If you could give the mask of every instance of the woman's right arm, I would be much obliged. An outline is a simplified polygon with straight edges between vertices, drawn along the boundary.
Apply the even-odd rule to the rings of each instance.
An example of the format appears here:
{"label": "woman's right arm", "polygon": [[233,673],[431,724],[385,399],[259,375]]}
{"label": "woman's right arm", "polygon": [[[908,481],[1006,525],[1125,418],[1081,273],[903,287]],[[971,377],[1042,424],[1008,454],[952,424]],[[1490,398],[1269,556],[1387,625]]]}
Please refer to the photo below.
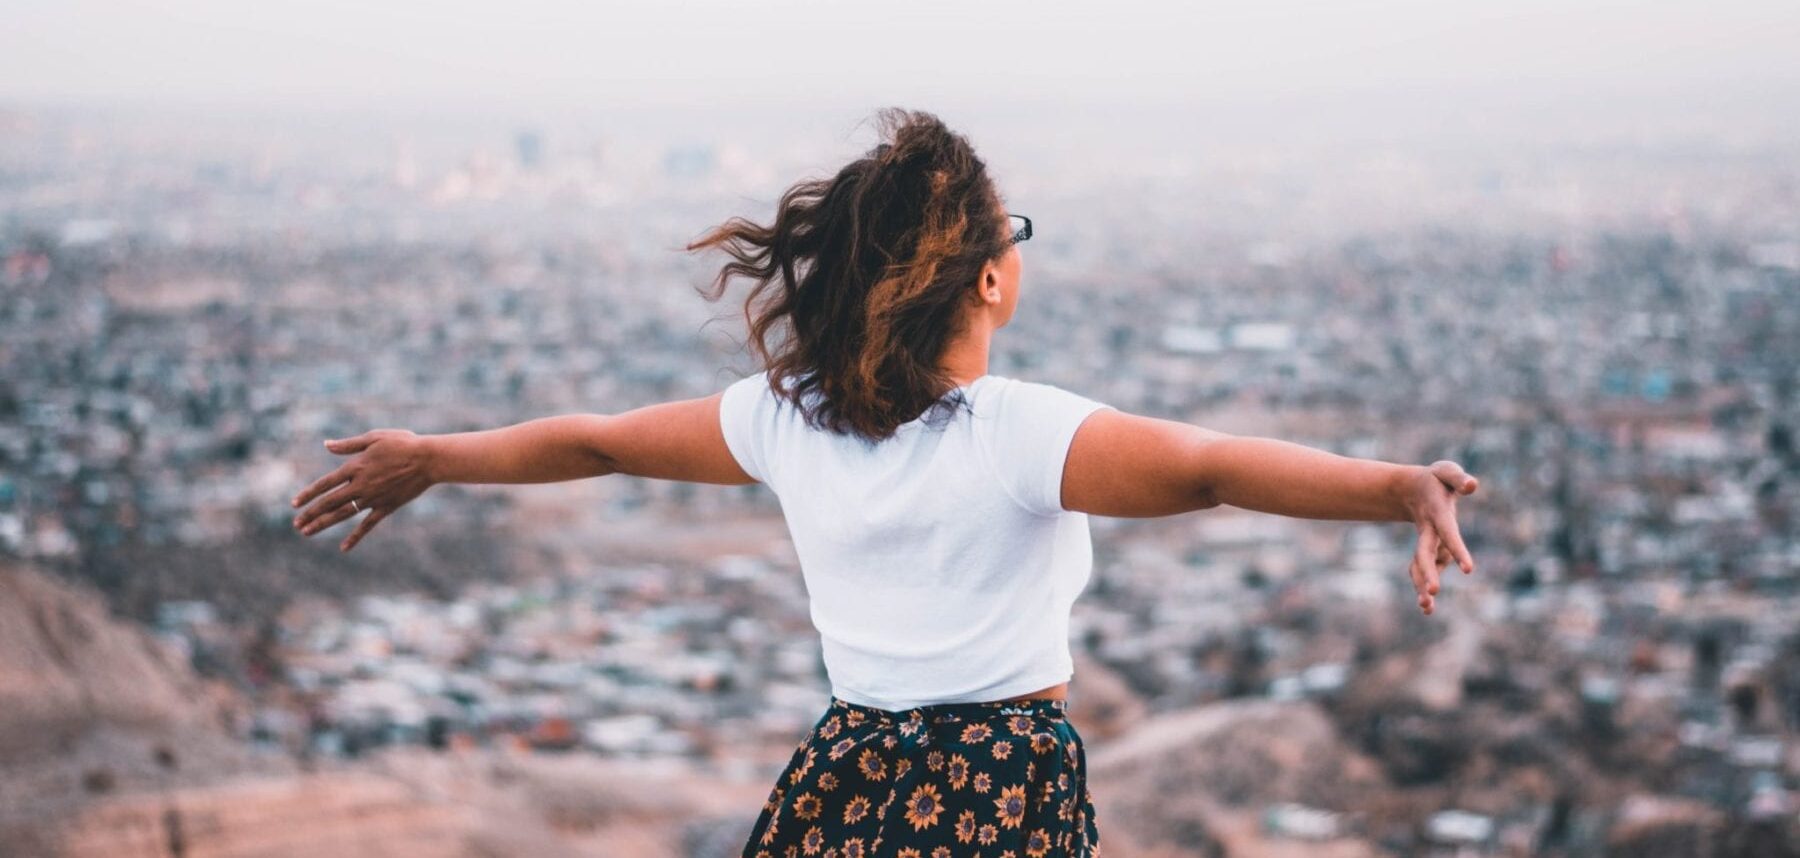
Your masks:
{"label": "woman's right arm", "polygon": [[1347,457],[1277,439],[1230,435],[1184,423],[1107,409],[1094,412],[1082,423],[1071,442],[1063,477],[1063,504],[1066,509],[1116,517],[1155,517],[1226,505],[1287,516],[1318,519],[1410,522],[1420,531],[1411,571],[1424,612],[1430,613],[1441,567],[1452,559],[1470,574],[1475,566],[1457,528],[1454,499],[1476,490],[1479,482],[1455,463],[1443,459],[1426,467]]}
{"label": "woman's right arm", "polygon": [[326,440],[328,451],[354,457],[306,487],[291,500],[292,507],[307,507],[294,517],[294,527],[307,537],[368,511],[339,547],[348,552],[380,521],[437,483],[545,483],[619,474],[661,479],[734,485],[755,482],[735,460],[723,437],[719,409],[721,392],[710,396],[644,406],[618,414],[570,414],[541,418],[494,429],[423,436],[405,429],[375,429],[351,438]]}

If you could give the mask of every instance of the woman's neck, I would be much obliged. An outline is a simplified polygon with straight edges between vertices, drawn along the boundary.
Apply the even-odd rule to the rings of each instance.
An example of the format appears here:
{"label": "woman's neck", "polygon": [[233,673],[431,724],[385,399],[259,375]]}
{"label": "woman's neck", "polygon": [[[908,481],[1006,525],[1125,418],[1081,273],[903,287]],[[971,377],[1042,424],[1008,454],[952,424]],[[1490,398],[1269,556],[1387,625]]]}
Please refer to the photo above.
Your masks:
{"label": "woman's neck", "polygon": [[971,384],[976,380],[988,374],[991,330],[978,329],[971,325],[971,329],[966,335],[950,342],[938,364],[959,386]]}

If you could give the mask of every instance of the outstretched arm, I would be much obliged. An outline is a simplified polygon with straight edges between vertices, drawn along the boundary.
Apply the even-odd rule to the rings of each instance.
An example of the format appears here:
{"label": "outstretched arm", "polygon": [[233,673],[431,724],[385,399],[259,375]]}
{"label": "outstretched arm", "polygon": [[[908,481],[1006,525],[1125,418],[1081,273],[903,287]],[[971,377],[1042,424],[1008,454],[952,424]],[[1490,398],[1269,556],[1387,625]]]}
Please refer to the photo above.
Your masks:
{"label": "outstretched arm", "polygon": [[1318,519],[1412,522],[1420,534],[1409,573],[1418,589],[1420,607],[1429,615],[1439,588],[1439,572],[1453,560],[1468,574],[1476,567],[1456,525],[1455,498],[1475,492],[1479,482],[1455,463],[1444,459],[1424,467],[1348,457],[1276,439],[1230,435],[1184,423],[1105,409],[1093,412],[1078,429],[1071,443],[1063,477],[1063,504],[1066,509],[1119,517],[1163,516],[1224,505],[1289,516]]}
{"label": "outstretched arm", "polygon": [[615,415],[576,414],[542,418],[498,429],[422,437],[433,482],[492,483],[546,483],[621,473],[635,476],[706,483],[740,484],[754,481],[736,464],[724,441],[719,418],[719,395],[651,405]]}
{"label": "outstretched arm", "polygon": [[739,466],[723,440],[716,393],[708,397],[651,405],[615,415],[573,414],[541,418],[495,429],[423,436],[403,429],[378,429],[350,438],[325,441],[328,451],[355,456],[293,497],[293,507],[311,504],[294,518],[294,526],[308,536],[368,510],[368,514],[339,547],[347,552],[378,522],[437,483],[548,483],[620,473],[653,478],[727,484],[754,482]]}

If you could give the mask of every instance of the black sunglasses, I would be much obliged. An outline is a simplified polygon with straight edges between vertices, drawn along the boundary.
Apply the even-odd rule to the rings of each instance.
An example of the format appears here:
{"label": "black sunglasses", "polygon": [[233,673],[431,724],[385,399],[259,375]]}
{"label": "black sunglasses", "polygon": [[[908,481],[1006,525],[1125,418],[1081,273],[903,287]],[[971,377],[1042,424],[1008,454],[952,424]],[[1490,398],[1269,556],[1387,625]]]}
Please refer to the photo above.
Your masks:
{"label": "black sunglasses", "polygon": [[1009,240],[1008,245],[1028,240],[1032,237],[1032,224],[1030,218],[1022,215],[1012,214],[1008,215],[1010,221],[1022,222],[1022,227],[1017,225]]}

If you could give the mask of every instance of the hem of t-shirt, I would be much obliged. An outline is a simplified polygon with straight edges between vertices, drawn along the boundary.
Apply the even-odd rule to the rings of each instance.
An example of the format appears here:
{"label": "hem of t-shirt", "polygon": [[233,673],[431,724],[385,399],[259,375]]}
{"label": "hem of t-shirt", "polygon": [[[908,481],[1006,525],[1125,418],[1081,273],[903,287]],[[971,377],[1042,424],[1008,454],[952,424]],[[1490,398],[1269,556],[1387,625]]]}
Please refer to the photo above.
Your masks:
{"label": "hem of t-shirt", "polygon": [[[727,419],[725,412],[722,407],[720,414],[721,420],[721,431],[728,450],[739,466],[746,474],[759,483],[767,485],[768,481],[765,474],[760,473],[761,469],[750,457],[750,451],[740,449],[733,439],[733,433],[726,426],[733,421]],[[738,425],[748,425],[754,414],[754,402],[743,403],[741,407],[735,401],[732,407],[740,409],[737,417]],[[766,387],[766,371],[738,380],[743,381],[753,378],[763,378]],[[758,396],[764,395],[762,390],[756,390]]]}
{"label": "hem of t-shirt", "polygon": [[853,704],[892,711],[901,711],[917,707],[942,703],[984,702],[1004,699],[1070,681],[1073,671],[1067,667],[1040,674],[1029,674],[1020,679],[975,692],[944,697],[906,699],[902,698],[887,699],[865,696],[849,690],[833,687],[831,694],[837,698]]}
{"label": "hem of t-shirt", "polygon": [[[1041,511],[1034,508],[1015,493],[998,464],[994,459],[991,449],[985,444],[978,445],[984,463],[989,473],[998,483],[1003,494],[1019,509],[1029,515],[1039,518],[1050,519],[1072,511],[1060,507],[1060,482],[1056,502],[1059,509],[1051,512]],[[1065,436],[1059,439],[1058,448],[1061,454],[1060,467],[1065,469],[1068,447],[1080,425],[1098,408],[1086,411]],[[1017,384],[1019,380],[1010,378],[1001,377],[1008,384]],[[1104,403],[1095,402],[1098,407],[1113,407]]]}
{"label": "hem of t-shirt", "polygon": [[[1068,454],[1072,445],[1074,435],[1078,433],[1080,426],[1095,413],[1115,406],[1104,403],[1095,403],[1082,413],[1079,420],[1072,421],[1065,431],[1060,431],[1054,446],[1059,455],[1057,471],[1058,475],[1057,494],[1052,500],[1056,509],[1046,512],[1026,508],[1027,512],[1045,518],[1080,512],[1062,507],[1060,494],[1062,474],[1066,472]],[[1014,498],[1016,504],[1019,499]]]}

